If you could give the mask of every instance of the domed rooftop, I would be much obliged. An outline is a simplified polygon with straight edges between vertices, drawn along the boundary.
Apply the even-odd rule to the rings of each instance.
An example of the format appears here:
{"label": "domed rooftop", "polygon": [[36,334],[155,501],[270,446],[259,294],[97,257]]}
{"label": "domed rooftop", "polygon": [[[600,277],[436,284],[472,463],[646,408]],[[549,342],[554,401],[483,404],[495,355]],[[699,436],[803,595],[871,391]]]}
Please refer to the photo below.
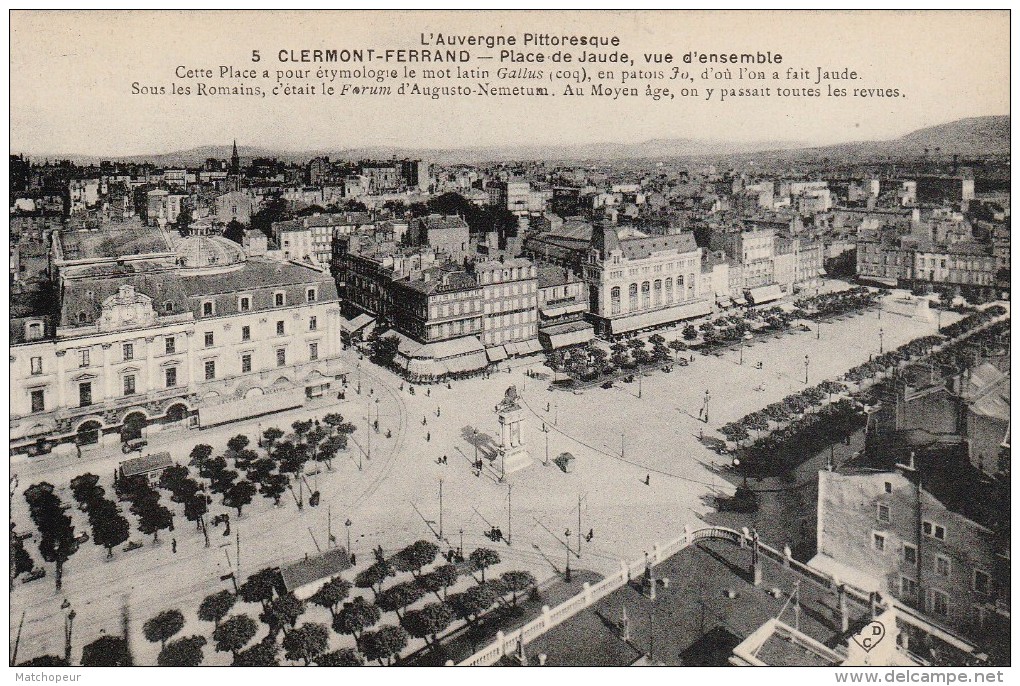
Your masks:
{"label": "domed rooftop", "polygon": [[174,246],[181,267],[185,269],[206,269],[220,267],[226,267],[239,264],[245,261],[246,257],[242,248],[239,244],[220,236],[190,236],[179,239]]}

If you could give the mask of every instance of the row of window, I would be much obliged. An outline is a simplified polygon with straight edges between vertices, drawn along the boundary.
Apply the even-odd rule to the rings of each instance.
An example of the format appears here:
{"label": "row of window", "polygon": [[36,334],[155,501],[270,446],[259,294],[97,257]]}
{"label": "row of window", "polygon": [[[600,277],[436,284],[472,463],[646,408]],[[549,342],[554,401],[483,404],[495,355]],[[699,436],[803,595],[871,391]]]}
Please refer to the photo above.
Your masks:
{"label": "row of window", "polygon": [[[938,589],[927,589],[927,610],[934,615],[945,617],[949,615],[950,597],[948,593]],[[973,581],[973,588],[978,594],[989,595],[991,582],[990,575],[975,569]],[[900,593],[902,598],[916,600],[918,595],[918,589],[916,580],[902,575],[900,581]]]}
{"label": "row of window", "polygon": [[[643,282],[640,287],[641,298],[639,307],[638,292],[638,284],[633,283],[628,287],[629,305],[629,311],[633,311],[663,304],[663,290],[665,294],[665,303],[669,304],[674,301],[674,289],[672,277],[664,280],[658,279],[651,283],[647,281]],[[621,295],[621,288],[617,286],[611,289],[610,294],[612,314],[619,314],[622,308]],[[684,277],[679,275],[676,280],[676,300],[683,300]],[[687,286],[689,295],[693,295],[694,287],[692,274],[691,279]]]}
{"label": "row of window", "polygon": [[[251,310],[252,306],[252,297],[247,295],[238,297],[237,306],[239,312],[247,312]],[[273,305],[276,307],[283,307],[287,305],[286,291],[278,291],[273,293]],[[207,300],[202,302],[202,316],[215,316],[215,301],[211,300]],[[317,288],[308,288],[306,291],[306,302],[313,303],[317,301]]]}
{"label": "row of window", "polygon": [[[31,412],[36,413],[45,412],[45,389],[31,390]],[[79,382],[79,407],[86,407],[92,405],[92,382]],[[123,396],[130,396],[137,393],[136,375],[132,374],[125,374],[122,378],[122,384]],[[178,386],[178,371],[176,367],[164,368],[165,388],[173,388]],[[212,360],[204,361],[204,374],[206,380],[214,380],[216,376],[216,362]],[[252,369],[252,355],[247,353],[241,355],[241,373],[249,373]],[[276,367],[282,367],[287,365],[286,349],[280,347],[276,352]],[[319,359],[318,350],[318,343],[309,343],[309,361],[315,361]]]}

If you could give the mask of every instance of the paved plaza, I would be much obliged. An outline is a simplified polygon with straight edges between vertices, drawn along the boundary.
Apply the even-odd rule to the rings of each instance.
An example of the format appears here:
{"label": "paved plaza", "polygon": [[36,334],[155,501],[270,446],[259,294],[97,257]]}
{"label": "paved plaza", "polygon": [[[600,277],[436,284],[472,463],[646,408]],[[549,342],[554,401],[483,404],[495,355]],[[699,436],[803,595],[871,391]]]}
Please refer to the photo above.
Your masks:
{"label": "paved plaza", "polygon": [[[442,537],[446,547],[494,547],[504,559],[496,571],[527,569],[541,582],[561,573],[566,563],[600,573],[616,571],[620,559],[636,559],[654,544],[675,537],[685,524],[697,525],[710,510],[706,496],[734,489],[710,468],[725,461],[699,444],[699,432],[714,436],[718,427],[804,388],[805,355],[810,385],[835,377],[879,352],[893,348],[935,330],[935,323],[872,311],[822,326],[820,339],[814,330],[771,338],[745,348],[742,366],[737,352],[702,356],[670,373],[655,372],[634,383],[574,392],[550,389],[551,373],[539,356],[506,364],[490,376],[414,390],[395,375],[377,367],[347,350],[349,384],[344,402],[332,397],[300,410],[212,429],[156,434],[148,450],[169,450],[175,461],[186,463],[193,444],[208,443],[220,455],[228,438],[239,433],[251,436],[272,425],[287,429],[292,421],[338,411],[358,427],[348,456],[307,481],[322,494],[320,506],[299,511],[289,493],[278,509],[260,495],[232,525],[240,534],[240,562],[235,537],[222,538],[222,529],[211,529],[211,548],[164,493],[163,501],[178,511],[176,532],[160,534],[160,545],[132,530],[132,539],[144,542],[143,548],[106,559],[106,550],[87,542],[66,564],[63,592],[55,594],[50,564],[44,580],[16,585],[12,597],[12,633],[25,610],[22,645],[31,645],[33,654],[63,653],[63,598],[75,605],[75,650],[101,633],[120,633],[124,606],[129,609],[132,633],[140,636],[142,623],[161,609],[180,608],[189,622],[182,635],[209,630],[194,618],[199,601],[209,593],[230,586],[219,577],[240,568],[240,578],[264,567],[298,559],[328,545],[328,530],[345,547],[348,532],[361,569],[377,545],[391,553],[418,539]],[[13,462],[21,486],[13,498],[13,517],[21,532],[34,531],[23,496],[25,487],[44,479],[62,488],[61,498],[70,503],[69,479],[90,470],[112,496],[112,473],[124,455],[118,454]],[[510,385],[518,387],[526,414],[522,435],[535,464],[499,483],[499,461],[491,461],[500,434],[494,408]],[[550,460],[567,451],[576,458],[569,473],[546,461],[547,447]],[[500,527],[511,543],[493,543],[484,534],[493,526]],[[710,393],[708,424],[697,420],[706,390]],[[145,644],[150,653],[139,657],[141,664],[153,664],[159,646]],[[72,510],[78,533],[90,530],[82,513]],[[472,469],[476,447],[485,467],[478,477]],[[171,552],[170,537],[177,538],[177,553]],[[210,514],[227,510],[217,502]],[[378,416],[379,434],[369,427]],[[943,315],[944,326],[958,317]],[[591,542],[577,537],[592,532]]]}

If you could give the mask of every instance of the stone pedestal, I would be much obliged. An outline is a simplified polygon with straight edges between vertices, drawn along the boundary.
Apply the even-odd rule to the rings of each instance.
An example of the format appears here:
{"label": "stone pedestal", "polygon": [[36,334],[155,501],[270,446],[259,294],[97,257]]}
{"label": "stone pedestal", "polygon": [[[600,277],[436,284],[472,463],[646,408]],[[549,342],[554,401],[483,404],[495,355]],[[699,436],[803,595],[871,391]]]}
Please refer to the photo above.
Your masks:
{"label": "stone pedestal", "polygon": [[501,481],[513,473],[532,465],[533,459],[523,443],[521,435],[521,427],[524,417],[524,411],[517,401],[516,388],[512,386],[507,391],[505,398],[496,408],[497,415],[500,426],[500,441],[496,457],[498,464],[494,466],[499,470]]}

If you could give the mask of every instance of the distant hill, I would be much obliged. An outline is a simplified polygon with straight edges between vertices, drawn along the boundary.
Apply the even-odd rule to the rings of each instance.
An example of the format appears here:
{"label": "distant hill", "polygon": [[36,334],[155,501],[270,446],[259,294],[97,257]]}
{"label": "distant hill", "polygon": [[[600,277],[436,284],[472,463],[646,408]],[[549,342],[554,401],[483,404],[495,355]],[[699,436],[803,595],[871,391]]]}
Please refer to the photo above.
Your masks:
{"label": "distant hill", "polygon": [[840,158],[910,157],[928,154],[942,157],[955,154],[966,157],[1010,154],[1010,115],[1000,115],[963,119],[914,131],[898,138],[886,141],[863,141],[801,150],[808,156]]}
{"label": "distant hill", "polygon": [[[963,119],[914,131],[896,139],[884,141],[860,141],[821,147],[808,147],[806,143],[784,141],[734,142],[697,139],[654,139],[638,143],[596,143],[565,145],[519,145],[446,149],[380,146],[293,151],[282,151],[252,146],[239,146],[239,154],[244,162],[255,157],[274,157],[283,161],[303,163],[317,156],[328,156],[332,159],[361,159],[418,158],[441,164],[494,162],[518,160],[581,161],[595,160],[658,159],[716,156],[760,155],[804,159],[819,158],[850,159],[921,156],[926,153],[942,156],[958,154],[964,157],[993,154],[1009,154],[1010,116],[1003,115]],[[199,166],[208,158],[229,159],[232,150],[230,145],[214,146],[210,145],[171,153],[131,156],[112,159],[129,162],[150,162],[162,167]],[[80,163],[96,162],[100,158],[72,155],[32,155],[33,158],[68,159]]]}

